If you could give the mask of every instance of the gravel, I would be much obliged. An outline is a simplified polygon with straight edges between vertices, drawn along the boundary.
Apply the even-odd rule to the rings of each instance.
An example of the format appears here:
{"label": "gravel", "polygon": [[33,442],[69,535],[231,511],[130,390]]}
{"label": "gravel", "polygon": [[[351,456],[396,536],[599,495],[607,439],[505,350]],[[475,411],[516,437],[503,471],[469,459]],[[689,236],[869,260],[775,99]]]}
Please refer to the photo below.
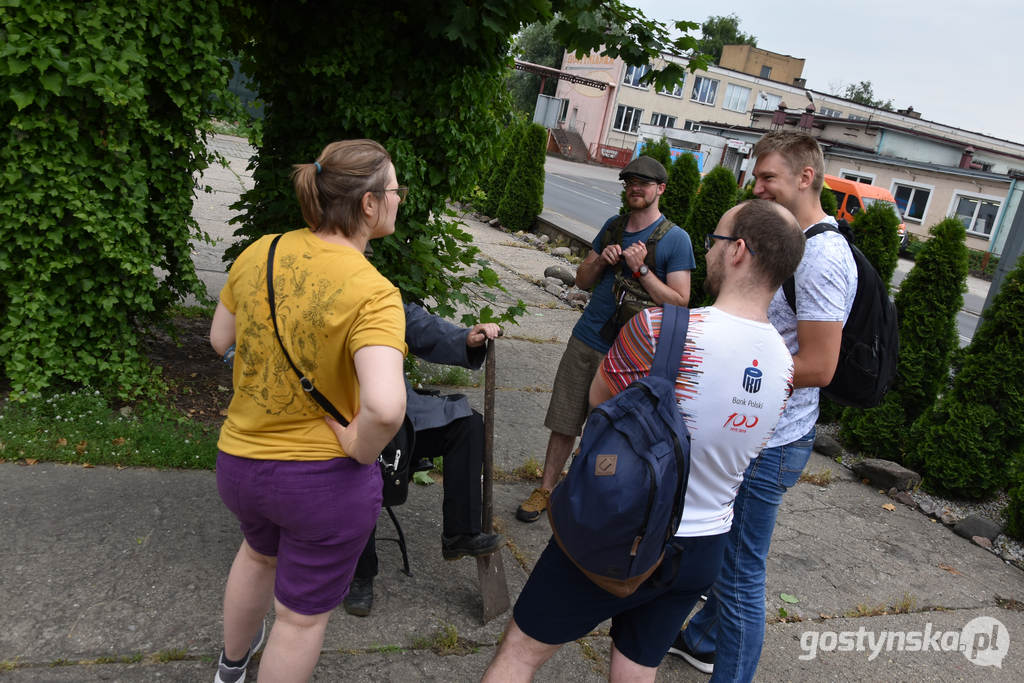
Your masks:
{"label": "gravel", "polygon": [[[948,513],[956,522],[973,515],[986,518],[1002,525],[1005,521],[1004,513],[1009,501],[1005,492],[1001,492],[991,499],[984,501],[974,501],[946,498],[917,489],[909,493],[918,504],[932,504],[937,514]],[[1024,543],[1000,533],[993,543],[992,551],[1008,563],[1024,570]],[[858,454],[844,449],[839,461],[847,469],[864,458]],[[838,424],[818,424],[818,434],[827,434],[838,441]]]}

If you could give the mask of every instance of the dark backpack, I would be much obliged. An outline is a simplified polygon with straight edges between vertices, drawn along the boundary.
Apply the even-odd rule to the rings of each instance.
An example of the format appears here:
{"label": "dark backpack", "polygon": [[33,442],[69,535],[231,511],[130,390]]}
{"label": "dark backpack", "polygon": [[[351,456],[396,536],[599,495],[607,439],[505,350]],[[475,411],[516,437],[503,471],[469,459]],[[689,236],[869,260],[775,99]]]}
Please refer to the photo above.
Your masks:
{"label": "dark backpack", "polygon": [[667,305],[650,374],[633,382],[621,392],[594,409],[587,420],[580,447],[565,479],[552,492],[548,507],[549,520],[555,540],[572,562],[596,585],[621,598],[634,592],[662,562],[666,543],[674,536],[681,519],[689,472],[690,436],[676,402],[675,387],[689,320],[689,309]]}
{"label": "dark backpack", "polygon": [[[841,405],[868,408],[878,405],[895,379],[897,372],[899,345],[897,311],[877,271],[867,258],[852,242],[852,236],[848,227],[844,230],[827,223],[818,223],[805,232],[807,240],[826,231],[839,232],[847,240],[856,263],[858,278],[857,290],[850,314],[843,327],[840,352],[836,371],[830,384],[821,390],[823,395]],[[784,296],[791,309],[796,313],[794,277],[790,277],[783,285]]]}

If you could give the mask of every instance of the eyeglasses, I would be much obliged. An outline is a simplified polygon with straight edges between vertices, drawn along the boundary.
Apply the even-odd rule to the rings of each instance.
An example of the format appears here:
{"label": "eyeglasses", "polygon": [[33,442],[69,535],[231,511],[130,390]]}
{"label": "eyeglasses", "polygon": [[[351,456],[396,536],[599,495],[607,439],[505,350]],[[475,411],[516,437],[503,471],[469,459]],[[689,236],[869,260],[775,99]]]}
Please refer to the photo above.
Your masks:
{"label": "eyeglasses", "polygon": [[645,189],[656,184],[656,181],[647,180],[636,178],[629,178],[622,181],[622,184],[625,189],[635,186],[640,187]]}
{"label": "eyeglasses", "polygon": [[400,186],[393,188],[386,188],[378,191],[383,192],[394,192],[398,195],[399,203],[404,203],[408,195],[409,188],[405,186]]}
{"label": "eyeglasses", "polygon": [[[725,240],[735,242],[742,240],[744,238],[714,234],[709,234],[705,236],[705,250],[709,252],[713,244],[713,240]],[[755,253],[744,240],[743,244],[747,251],[753,256]]]}

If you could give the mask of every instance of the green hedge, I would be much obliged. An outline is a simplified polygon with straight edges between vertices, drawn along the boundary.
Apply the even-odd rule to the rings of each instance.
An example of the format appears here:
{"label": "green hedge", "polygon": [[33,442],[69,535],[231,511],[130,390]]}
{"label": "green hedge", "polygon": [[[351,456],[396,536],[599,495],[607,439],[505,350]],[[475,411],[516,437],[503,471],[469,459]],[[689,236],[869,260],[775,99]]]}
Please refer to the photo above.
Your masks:
{"label": "green hedge", "polygon": [[935,404],[914,423],[909,442],[914,462],[923,464],[924,484],[931,489],[944,493],[973,498],[985,498],[1008,485],[1015,460],[1024,455],[1024,394],[1020,391],[1024,384],[1024,264],[1023,259],[1004,280],[992,304],[985,312],[971,343],[960,358],[952,385]]}
{"label": "green hedge", "polygon": [[967,271],[967,250],[964,244],[965,232],[963,224],[958,219],[945,219],[930,230],[931,237],[919,253],[917,261],[902,283],[895,299],[899,322],[900,352],[897,378],[881,405],[865,410],[849,408],[842,413],[840,437],[844,444],[871,456],[901,461],[906,447],[906,437],[912,424],[934,401],[946,384],[952,355],[958,347],[957,315],[962,307]]}
{"label": "green hedge", "polygon": [[666,189],[661,198],[659,205],[664,215],[678,225],[684,226],[688,217],[689,210],[700,183],[701,178],[696,159],[690,152],[681,152],[668,169],[669,174]]}
{"label": "green hedge", "polygon": [[689,301],[690,307],[697,307],[710,303],[702,285],[706,277],[706,252],[704,245],[706,235],[713,233],[722,215],[735,204],[737,193],[737,183],[731,170],[721,166],[716,166],[703,179],[693,202],[686,222],[684,226],[691,240],[697,267],[691,274],[691,291]]}
{"label": "green hedge", "polygon": [[544,166],[548,131],[540,124],[530,124],[523,133],[516,154],[516,159],[497,213],[499,219],[503,225],[514,230],[529,230],[543,209],[543,198],[545,178]]}

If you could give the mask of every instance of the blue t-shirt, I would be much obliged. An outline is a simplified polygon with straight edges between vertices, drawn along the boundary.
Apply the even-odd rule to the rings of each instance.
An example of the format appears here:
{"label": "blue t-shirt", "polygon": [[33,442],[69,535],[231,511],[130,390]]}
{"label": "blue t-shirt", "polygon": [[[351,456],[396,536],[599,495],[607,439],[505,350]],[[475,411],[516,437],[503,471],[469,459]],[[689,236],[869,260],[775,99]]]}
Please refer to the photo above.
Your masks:
{"label": "blue t-shirt", "polygon": [[[611,344],[600,336],[600,330],[611,317],[615,310],[615,304],[612,292],[614,277],[614,268],[606,268],[593,290],[592,297],[573,330],[573,335],[592,348],[602,353],[607,353]],[[689,235],[682,228],[675,226],[666,233],[657,244],[654,274],[664,283],[669,272],[695,269],[695,260]],[[645,229],[632,233],[624,231],[621,247],[625,249],[638,241],[646,241],[665,217],[661,216]],[[617,215],[607,220],[592,243],[592,249],[600,254],[603,235]],[[627,277],[632,275],[624,259],[620,259],[619,266]]]}

